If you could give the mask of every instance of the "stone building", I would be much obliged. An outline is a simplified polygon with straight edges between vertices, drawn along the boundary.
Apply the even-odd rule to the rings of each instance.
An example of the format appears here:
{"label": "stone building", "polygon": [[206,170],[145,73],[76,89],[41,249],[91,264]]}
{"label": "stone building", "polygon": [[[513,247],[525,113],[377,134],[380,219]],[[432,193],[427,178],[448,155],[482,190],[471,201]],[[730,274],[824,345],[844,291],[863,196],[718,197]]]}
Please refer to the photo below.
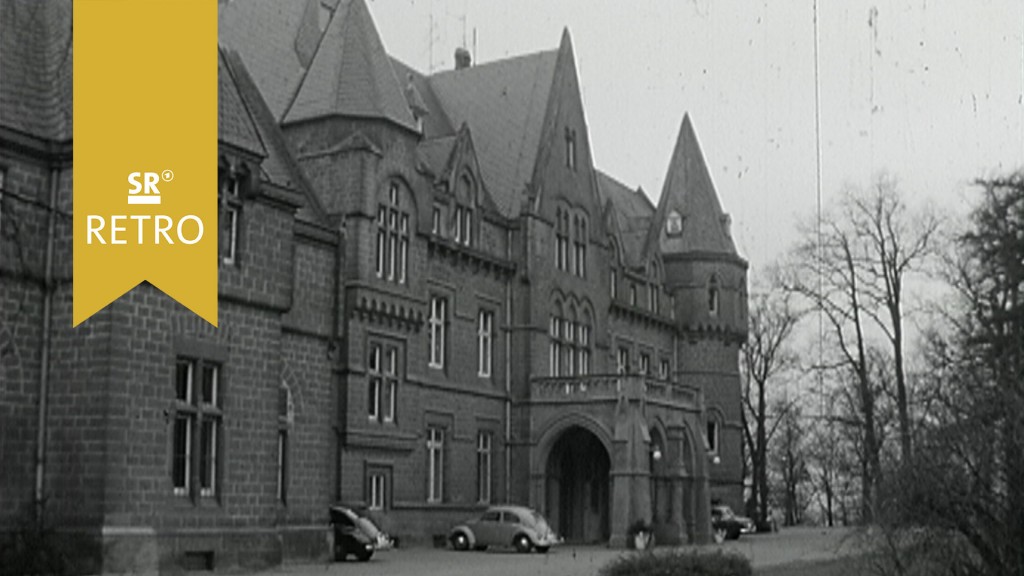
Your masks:
{"label": "stone building", "polygon": [[145,282],[75,329],[71,328],[71,5],[66,1],[0,0],[0,494],[0,529],[8,531],[41,511],[81,571],[175,571],[183,567],[254,567],[327,554],[326,508],[337,501],[364,508],[403,543],[426,542],[490,503],[511,501],[540,509],[567,540],[622,545],[637,520],[652,524],[660,543],[708,540],[710,501],[742,505],[742,445],[737,352],[746,332],[746,262],[738,256],[689,117],[684,116],[658,205],[593,166],[569,32],[555,49],[478,65],[460,50],[456,69],[425,75],[388,56],[364,0],[236,0],[220,4],[219,97],[220,230],[219,329],[212,328]]}

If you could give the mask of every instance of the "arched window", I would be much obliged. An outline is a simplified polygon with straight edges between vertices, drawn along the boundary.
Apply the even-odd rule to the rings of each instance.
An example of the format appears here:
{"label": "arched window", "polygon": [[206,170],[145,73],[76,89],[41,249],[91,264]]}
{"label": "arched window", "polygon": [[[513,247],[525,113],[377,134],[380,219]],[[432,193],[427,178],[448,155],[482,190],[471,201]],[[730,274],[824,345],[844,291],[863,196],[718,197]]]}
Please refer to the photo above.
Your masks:
{"label": "arched window", "polygon": [[708,308],[710,316],[717,316],[720,306],[719,284],[717,275],[712,275],[708,285],[707,295],[708,301]]}
{"label": "arched window", "polygon": [[376,273],[379,278],[389,281],[400,283],[405,283],[407,266],[409,242],[409,215],[406,207],[400,204],[400,190],[397,182],[391,182],[388,187],[387,196],[378,206],[376,248]]}

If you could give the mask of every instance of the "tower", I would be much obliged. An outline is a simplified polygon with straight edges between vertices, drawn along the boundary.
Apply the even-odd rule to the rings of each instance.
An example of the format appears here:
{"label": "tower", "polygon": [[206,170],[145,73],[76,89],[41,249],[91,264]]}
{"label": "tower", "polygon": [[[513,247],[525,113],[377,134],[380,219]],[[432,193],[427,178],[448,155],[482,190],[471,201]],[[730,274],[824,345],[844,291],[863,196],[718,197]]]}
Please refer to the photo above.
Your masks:
{"label": "tower", "polygon": [[696,386],[703,392],[704,408],[701,429],[696,436],[703,439],[707,453],[710,500],[742,510],[743,488],[742,463],[743,439],[738,354],[747,332],[746,261],[739,256],[731,237],[729,217],[722,209],[690,119],[687,114],[683,120],[660,200],[647,241],[649,250],[660,250],[665,266],[666,289],[671,297],[679,336],[676,347],[678,377],[682,383]]}

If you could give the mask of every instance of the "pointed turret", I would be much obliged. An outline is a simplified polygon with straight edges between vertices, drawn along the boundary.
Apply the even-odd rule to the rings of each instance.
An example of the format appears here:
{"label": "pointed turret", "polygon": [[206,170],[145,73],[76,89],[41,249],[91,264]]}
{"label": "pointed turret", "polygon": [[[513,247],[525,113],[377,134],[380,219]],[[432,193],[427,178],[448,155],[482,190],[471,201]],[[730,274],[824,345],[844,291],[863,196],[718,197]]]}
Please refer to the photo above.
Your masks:
{"label": "pointed turret", "polygon": [[657,248],[663,255],[691,253],[717,254],[737,256],[737,252],[729,231],[729,218],[723,211],[705,161],[690,116],[685,114],[669,167],[658,208],[650,230],[645,253]]}
{"label": "pointed turret", "polygon": [[284,115],[284,124],[324,117],[337,116],[384,119],[411,130],[417,130],[417,124],[407,102],[403,88],[395,74],[364,0],[353,0],[344,15],[340,5],[337,13],[331,20],[292,104]]}

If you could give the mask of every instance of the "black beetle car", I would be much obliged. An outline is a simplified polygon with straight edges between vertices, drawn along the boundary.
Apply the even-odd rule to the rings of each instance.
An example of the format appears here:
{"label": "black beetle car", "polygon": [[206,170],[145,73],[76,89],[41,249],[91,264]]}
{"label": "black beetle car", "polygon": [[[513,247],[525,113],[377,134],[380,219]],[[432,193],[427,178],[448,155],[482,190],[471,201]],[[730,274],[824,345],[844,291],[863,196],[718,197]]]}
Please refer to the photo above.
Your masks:
{"label": "black beetle car", "polygon": [[344,561],[349,554],[353,555],[360,561],[368,561],[376,550],[386,549],[392,547],[392,540],[368,518],[357,513],[353,509],[343,506],[335,506],[330,509],[330,518],[334,534],[334,561]]}

